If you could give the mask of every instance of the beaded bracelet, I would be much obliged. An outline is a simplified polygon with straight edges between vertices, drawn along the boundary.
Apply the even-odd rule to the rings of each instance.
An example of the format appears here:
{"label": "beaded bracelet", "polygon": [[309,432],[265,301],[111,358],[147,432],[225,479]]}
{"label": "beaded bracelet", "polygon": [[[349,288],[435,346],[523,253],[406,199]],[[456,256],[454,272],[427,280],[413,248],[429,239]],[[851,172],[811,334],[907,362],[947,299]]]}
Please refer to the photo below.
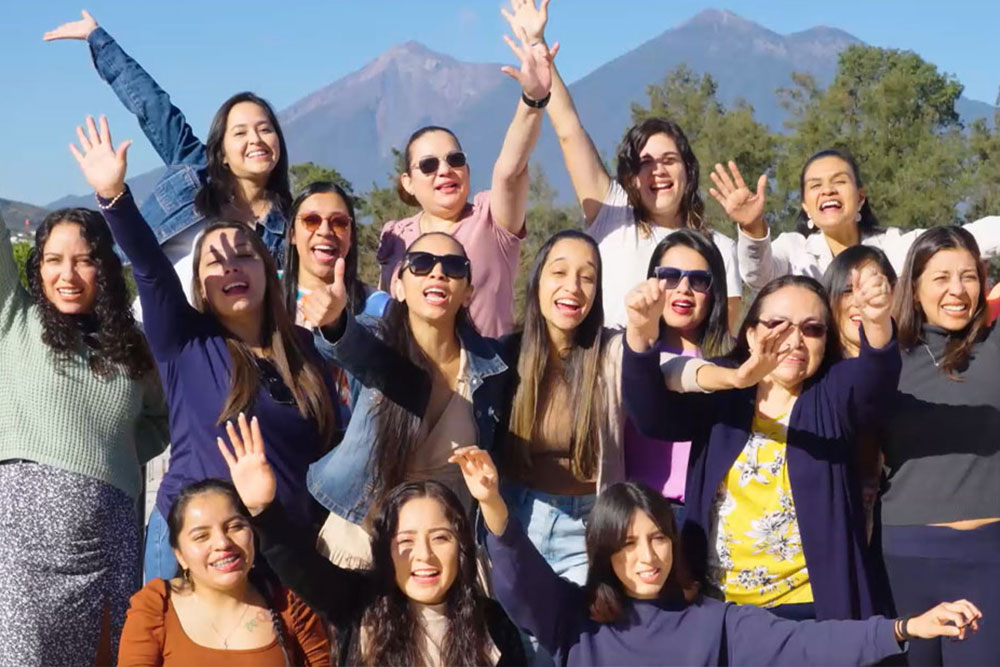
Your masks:
{"label": "beaded bracelet", "polygon": [[98,208],[102,210],[106,210],[110,209],[128,192],[128,188],[126,186],[121,192],[111,199],[107,200],[107,204],[102,204],[101,201],[103,198],[95,194],[97,200],[97,204]]}

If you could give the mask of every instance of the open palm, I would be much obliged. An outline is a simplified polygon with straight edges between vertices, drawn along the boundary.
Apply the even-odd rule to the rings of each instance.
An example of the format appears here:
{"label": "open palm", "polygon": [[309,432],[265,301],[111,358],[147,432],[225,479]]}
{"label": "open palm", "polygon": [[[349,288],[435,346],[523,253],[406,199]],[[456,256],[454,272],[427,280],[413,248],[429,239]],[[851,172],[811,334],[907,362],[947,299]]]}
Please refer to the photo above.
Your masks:
{"label": "open palm", "polygon": [[496,467],[489,453],[476,446],[467,446],[455,450],[448,461],[459,465],[471,496],[481,503],[487,503],[499,496],[499,475]]}
{"label": "open palm", "polygon": [[272,503],[276,494],[276,478],[266,458],[264,443],[256,416],[250,421],[241,413],[237,419],[238,429],[231,421],[226,423],[226,428],[232,447],[231,451],[222,438],[218,438],[218,445],[220,452],[228,465],[232,481],[244,504],[251,513],[255,515],[260,513]]}
{"label": "open palm", "polygon": [[520,68],[516,70],[509,66],[502,67],[501,71],[508,75],[519,83],[525,95],[534,100],[539,100],[545,98],[551,90],[553,76],[552,71],[552,62],[559,48],[557,43],[551,50],[541,41],[532,42],[528,35],[523,27],[517,26],[514,31],[521,44],[516,42],[507,35],[503,35],[503,39],[521,63]]}
{"label": "open palm", "polygon": [[547,9],[550,0],[542,0],[536,7],[535,0],[511,0],[511,13],[501,6],[501,13],[510,25],[516,35],[522,28],[531,42],[544,40],[544,32],[547,21]]}
{"label": "open palm", "polygon": [[83,127],[77,126],[76,131],[80,147],[70,143],[70,150],[76,159],[87,181],[101,197],[108,199],[115,197],[123,192],[127,167],[127,151],[132,142],[128,140],[121,142],[117,148],[113,146],[109,127],[106,117],[101,117],[99,130],[92,116],[88,116],[86,122],[86,132]]}
{"label": "open palm", "polygon": [[43,41],[50,41],[68,39],[86,40],[89,36],[98,26],[96,20],[86,10],[82,10],[82,20],[65,23],[43,34]]}
{"label": "open palm", "polygon": [[746,228],[762,220],[766,201],[766,189],[767,175],[761,175],[758,180],[756,192],[751,191],[745,182],[735,162],[728,162],[729,173],[721,164],[716,164],[714,171],[710,172],[710,177],[716,187],[709,190],[710,195],[724,208],[728,217],[739,224],[741,228]]}

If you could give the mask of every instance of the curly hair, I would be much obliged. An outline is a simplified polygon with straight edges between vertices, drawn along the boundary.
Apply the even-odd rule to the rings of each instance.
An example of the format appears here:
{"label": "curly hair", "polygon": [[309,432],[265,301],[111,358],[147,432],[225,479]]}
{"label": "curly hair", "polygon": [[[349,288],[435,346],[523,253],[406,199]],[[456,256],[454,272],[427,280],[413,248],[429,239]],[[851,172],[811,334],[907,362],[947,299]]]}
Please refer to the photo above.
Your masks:
{"label": "curly hair", "polygon": [[[109,228],[101,215],[95,211],[84,208],[63,208],[48,214],[36,231],[34,246],[27,257],[26,271],[29,291],[44,328],[42,339],[54,352],[59,363],[67,363],[79,351],[84,324],[97,343],[89,346],[88,366],[93,373],[104,378],[122,368],[130,379],[139,380],[155,369],[149,348],[134,319],[121,261],[115,252],[113,239]],[[62,224],[77,224],[91,249],[91,257],[97,269],[96,297],[92,311],[83,322],[80,317],[61,313],[45,294],[41,274],[42,258],[46,243],[53,229]]]}
{"label": "curly hair", "polygon": [[[410,499],[431,498],[440,503],[458,542],[458,575],[445,597],[446,614],[451,631],[446,632],[441,651],[441,664],[463,666],[491,664],[489,649],[491,642],[486,623],[486,598],[479,588],[475,543],[468,519],[458,499],[452,491],[438,481],[407,482],[394,488],[379,504],[374,520],[372,535],[373,571],[378,589],[376,598],[364,613],[361,624],[368,634],[365,647],[357,646],[365,654],[363,662],[369,665],[413,665],[422,663],[420,635],[418,622],[407,597],[397,584],[392,556],[392,541],[397,531],[400,510]],[[354,664],[361,664],[357,656],[351,656]]]}

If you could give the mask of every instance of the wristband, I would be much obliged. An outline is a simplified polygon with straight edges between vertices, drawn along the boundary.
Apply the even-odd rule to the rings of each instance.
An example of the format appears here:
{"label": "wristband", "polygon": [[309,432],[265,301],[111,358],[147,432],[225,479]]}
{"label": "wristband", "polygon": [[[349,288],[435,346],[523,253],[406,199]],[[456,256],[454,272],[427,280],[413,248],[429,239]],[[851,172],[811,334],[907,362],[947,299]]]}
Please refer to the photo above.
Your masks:
{"label": "wristband", "polygon": [[913,635],[908,632],[908,624],[913,617],[913,614],[902,618],[897,619],[897,631],[901,641],[905,642],[915,638]]}
{"label": "wristband", "polygon": [[524,93],[522,91],[522,101],[528,106],[535,109],[541,109],[546,107],[550,100],[551,96],[551,91],[544,97],[538,100],[531,99]]}

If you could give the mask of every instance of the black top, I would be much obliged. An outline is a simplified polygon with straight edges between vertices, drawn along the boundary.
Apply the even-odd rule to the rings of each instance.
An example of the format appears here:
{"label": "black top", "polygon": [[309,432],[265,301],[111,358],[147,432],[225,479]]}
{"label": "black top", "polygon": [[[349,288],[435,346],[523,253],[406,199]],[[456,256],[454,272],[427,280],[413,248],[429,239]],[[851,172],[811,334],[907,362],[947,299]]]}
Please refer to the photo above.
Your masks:
{"label": "black top", "polygon": [[974,519],[1000,517],[1000,349],[1000,334],[994,324],[973,348],[967,367],[956,374],[957,380],[951,379],[938,365],[950,336],[945,330],[925,324],[923,341],[904,354],[896,405],[886,427],[884,450],[888,472],[888,485],[882,500],[882,520],[885,525],[924,525]]}
{"label": "black top", "polygon": [[[377,596],[377,585],[370,571],[345,569],[334,564],[318,553],[306,534],[296,530],[279,504],[275,502],[266,510],[252,519],[263,556],[285,587],[293,591],[337,630],[338,660],[339,665],[358,664],[360,625],[363,614]],[[527,664],[519,632],[496,601],[483,597],[488,633],[501,655],[496,666],[501,667]]]}

